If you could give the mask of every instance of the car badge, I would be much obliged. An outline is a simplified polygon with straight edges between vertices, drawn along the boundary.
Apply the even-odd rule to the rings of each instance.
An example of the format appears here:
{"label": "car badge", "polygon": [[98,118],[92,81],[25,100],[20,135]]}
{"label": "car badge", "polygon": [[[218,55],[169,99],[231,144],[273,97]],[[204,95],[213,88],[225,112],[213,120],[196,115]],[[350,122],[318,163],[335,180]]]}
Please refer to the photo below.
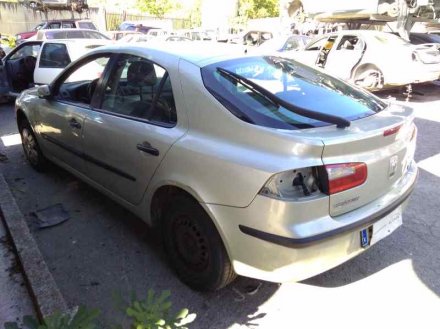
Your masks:
{"label": "car badge", "polygon": [[399,156],[395,155],[390,158],[389,166],[389,170],[388,172],[389,178],[390,178],[394,176],[397,168],[398,161],[398,157]]}

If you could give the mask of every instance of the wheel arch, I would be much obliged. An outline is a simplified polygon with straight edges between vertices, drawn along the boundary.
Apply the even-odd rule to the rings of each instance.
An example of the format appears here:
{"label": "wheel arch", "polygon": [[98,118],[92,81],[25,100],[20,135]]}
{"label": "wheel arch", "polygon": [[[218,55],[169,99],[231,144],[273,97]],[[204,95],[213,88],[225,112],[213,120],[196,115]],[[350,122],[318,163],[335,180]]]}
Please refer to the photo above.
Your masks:
{"label": "wheel arch", "polygon": [[29,121],[23,109],[21,108],[17,108],[16,111],[16,121],[18,128],[19,126],[19,124],[24,120]]}
{"label": "wheel arch", "polygon": [[[150,221],[152,226],[156,226],[160,223],[163,213],[163,209],[172,198],[178,195],[185,195],[194,200],[199,204],[203,204],[201,197],[194,191],[190,187],[184,186],[175,182],[167,182],[155,188],[154,192],[151,195],[148,202],[149,208]],[[202,208],[206,209],[202,205]]]}
{"label": "wheel arch", "polygon": [[366,70],[374,69],[380,72],[382,79],[381,83],[382,87],[385,86],[387,81],[385,73],[383,69],[379,66],[375,64],[371,63],[364,63],[360,65],[359,65],[354,68],[352,72],[351,78],[350,80],[355,84],[356,77],[364,72],[368,71]]}
{"label": "wheel arch", "polygon": [[176,182],[168,182],[156,187],[147,202],[150,219],[150,224],[152,227],[156,227],[160,225],[162,218],[168,202],[174,197],[178,195],[185,195],[197,202],[211,220],[220,236],[229,258],[232,260],[232,255],[229,244],[223,231],[222,230],[215,217],[207,205],[202,199],[200,195],[190,187],[182,185]]}
{"label": "wheel arch", "polygon": [[382,74],[383,76],[383,71],[378,65],[371,63],[361,63],[363,64],[354,67],[352,73],[352,78],[353,80],[356,76],[357,75],[367,70],[371,69],[375,69],[379,70]]}

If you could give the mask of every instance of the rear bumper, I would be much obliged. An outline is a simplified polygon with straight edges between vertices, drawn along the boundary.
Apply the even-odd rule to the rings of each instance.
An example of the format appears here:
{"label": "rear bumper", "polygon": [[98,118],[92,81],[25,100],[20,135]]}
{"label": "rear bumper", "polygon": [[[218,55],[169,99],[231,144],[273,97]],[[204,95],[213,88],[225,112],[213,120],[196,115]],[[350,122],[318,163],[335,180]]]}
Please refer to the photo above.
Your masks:
{"label": "rear bumper", "polygon": [[[319,206],[311,208],[305,204],[301,204],[271,199],[258,195],[251,205],[245,208],[238,208],[216,205],[206,205],[214,218],[224,241],[235,270],[238,274],[275,282],[298,281],[311,277],[330,269],[367,250],[361,247],[360,240],[360,230],[366,228],[387,215],[399,207],[404,207],[415,185],[417,174],[417,168],[414,163],[403,178],[394,185],[388,193],[364,206],[343,215],[335,217],[326,216],[316,217],[322,210]],[[328,198],[326,204],[328,214]],[[308,215],[309,219],[305,220]]]}

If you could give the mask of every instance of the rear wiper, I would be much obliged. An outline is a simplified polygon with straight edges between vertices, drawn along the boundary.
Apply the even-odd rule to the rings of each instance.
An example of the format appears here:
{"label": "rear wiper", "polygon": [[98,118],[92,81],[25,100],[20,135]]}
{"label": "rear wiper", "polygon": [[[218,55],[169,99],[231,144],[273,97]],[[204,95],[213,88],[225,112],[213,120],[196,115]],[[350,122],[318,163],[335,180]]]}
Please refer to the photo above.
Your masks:
{"label": "rear wiper", "polygon": [[242,84],[251,90],[256,92],[268,100],[277,107],[283,107],[292,112],[307,118],[313,119],[329,123],[336,124],[337,128],[345,128],[350,126],[350,121],[338,116],[322,113],[306,109],[293,105],[286,101],[285,101],[259,85],[248,79],[240,75],[225,69],[217,67],[217,72],[226,77],[228,77]]}

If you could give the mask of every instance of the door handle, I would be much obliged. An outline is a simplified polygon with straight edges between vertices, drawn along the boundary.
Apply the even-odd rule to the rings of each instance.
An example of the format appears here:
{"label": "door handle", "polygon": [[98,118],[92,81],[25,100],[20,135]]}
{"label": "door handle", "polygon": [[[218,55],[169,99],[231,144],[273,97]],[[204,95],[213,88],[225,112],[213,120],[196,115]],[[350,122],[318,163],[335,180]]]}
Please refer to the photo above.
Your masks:
{"label": "door handle", "polygon": [[143,152],[150,154],[154,156],[159,156],[160,153],[159,150],[151,146],[151,144],[147,142],[145,142],[137,144],[137,149]]}
{"label": "door handle", "polygon": [[80,129],[81,128],[81,124],[74,118],[73,118],[69,120],[69,125],[74,128]]}

